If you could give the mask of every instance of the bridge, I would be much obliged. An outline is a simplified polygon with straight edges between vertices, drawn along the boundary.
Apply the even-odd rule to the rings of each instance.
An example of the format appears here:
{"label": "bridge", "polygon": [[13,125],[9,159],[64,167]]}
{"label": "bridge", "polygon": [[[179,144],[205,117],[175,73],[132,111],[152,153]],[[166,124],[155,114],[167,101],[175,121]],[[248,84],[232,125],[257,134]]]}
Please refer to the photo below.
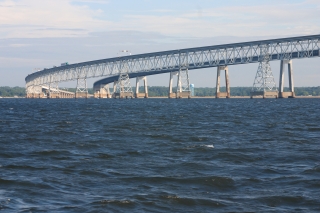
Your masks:
{"label": "bridge", "polygon": [[[235,65],[253,63],[259,63],[252,90],[251,97],[256,96],[294,97],[293,64],[291,60],[316,57],[320,57],[320,35],[304,36],[266,40],[200,47],[134,55],[84,62],[46,69],[30,74],[25,78],[27,98],[42,97],[39,94],[43,93],[44,87],[48,91],[46,97],[51,98],[60,96],[55,94],[57,90],[62,94],[67,94],[58,87],[59,82],[77,81],[76,91],[73,97],[88,97],[87,82],[88,78],[104,78],[94,83],[94,96],[98,98],[115,97],[123,98],[126,97],[133,97],[133,92],[130,83],[130,78],[136,78],[136,97],[148,97],[147,84],[147,76],[164,73],[170,73],[168,97],[175,98],[190,97],[190,91],[189,70],[193,70],[212,67],[217,67],[216,94],[216,98],[223,97],[230,97],[230,90],[228,70],[228,66]],[[279,60],[280,62],[280,72],[279,91],[276,86],[269,62]],[[288,67],[288,71],[290,92],[284,92],[283,88],[284,82],[284,75],[286,65]],[[226,82],[226,92],[220,92],[220,71],[224,71]],[[173,92],[172,82],[175,75],[177,76],[177,84],[176,91]],[[139,81],[144,80],[144,93],[139,93]],[[113,93],[111,94],[109,88],[109,83],[113,83]],[[72,97],[67,95],[63,97]]]}

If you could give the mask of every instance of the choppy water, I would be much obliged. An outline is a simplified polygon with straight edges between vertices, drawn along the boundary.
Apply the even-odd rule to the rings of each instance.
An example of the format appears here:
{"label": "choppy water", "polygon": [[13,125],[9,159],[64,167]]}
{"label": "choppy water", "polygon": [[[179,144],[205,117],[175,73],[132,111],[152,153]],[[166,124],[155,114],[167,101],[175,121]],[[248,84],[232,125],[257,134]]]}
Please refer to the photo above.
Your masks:
{"label": "choppy water", "polygon": [[229,99],[202,99],[180,100],[160,99],[118,100],[111,99],[97,100],[52,100],[0,99],[0,210],[6,212],[250,212],[320,212],[320,99]]}

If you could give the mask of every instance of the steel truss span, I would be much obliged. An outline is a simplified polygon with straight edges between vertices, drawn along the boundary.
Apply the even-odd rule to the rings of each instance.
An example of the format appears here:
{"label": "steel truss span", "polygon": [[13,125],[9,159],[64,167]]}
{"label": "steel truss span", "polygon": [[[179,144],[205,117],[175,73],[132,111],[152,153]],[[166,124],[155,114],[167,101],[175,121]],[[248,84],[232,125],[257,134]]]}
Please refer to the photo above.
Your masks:
{"label": "steel truss span", "polygon": [[128,74],[137,76],[143,75],[164,73],[178,71],[182,66],[189,70],[196,69],[251,63],[256,63],[263,60],[267,51],[270,61],[277,60],[286,60],[302,58],[319,57],[320,45],[320,35],[305,36],[267,40],[211,46],[176,50],[159,52],[136,55],[105,59],[74,64],[42,70],[29,75],[25,78],[27,91],[29,87],[48,85],[56,83],[90,78],[119,76],[124,67],[129,70]]}

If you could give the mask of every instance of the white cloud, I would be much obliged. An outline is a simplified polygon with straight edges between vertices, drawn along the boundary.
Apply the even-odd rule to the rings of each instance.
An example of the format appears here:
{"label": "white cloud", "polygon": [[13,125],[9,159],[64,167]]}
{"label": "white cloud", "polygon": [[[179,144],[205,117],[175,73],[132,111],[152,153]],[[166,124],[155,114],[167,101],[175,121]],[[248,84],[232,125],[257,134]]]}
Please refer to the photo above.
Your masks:
{"label": "white cloud", "polygon": [[177,35],[205,37],[231,35],[244,36],[266,36],[279,35],[316,34],[320,32],[320,26],[318,23],[320,19],[320,10],[319,6],[311,6],[316,2],[311,0],[300,3],[281,4],[274,5],[234,6],[211,8],[201,10],[201,14],[196,11],[182,14],[178,16],[174,15],[147,15],[136,15],[128,16],[129,24],[122,23],[119,25],[129,28],[139,29],[147,31],[156,31],[168,35]]}
{"label": "white cloud", "polygon": [[6,0],[0,3],[0,38],[43,37],[60,37],[81,36],[86,35],[87,32],[96,30],[102,27],[107,27],[109,23],[106,21],[100,20],[96,18],[102,12],[98,10],[92,10],[85,6],[78,6],[72,5],[68,0],[50,0],[46,1],[36,0],[22,0],[18,1]]}
{"label": "white cloud", "polygon": [[[320,26],[317,21],[320,20],[320,8],[317,0],[307,0],[301,3],[293,3],[263,4],[248,6],[232,6],[214,7],[205,9],[189,11],[178,11],[176,14],[175,11],[164,9],[153,10],[153,15],[146,15],[142,12],[138,15],[134,15],[127,11],[123,15],[120,11],[117,20],[110,21],[106,18],[108,14],[103,9],[113,2],[98,0],[13,0],[0,1],[0,38],[24,38],[57,37],[73,37],[86,36],[90,33],[95,32],[107,31],[132,30],[144,32],[155,32],[170,36],[187,37],[206,37],[232,35],[241,36],[271,36],[276,35],[283,36],[292,35],[315,34],[320,33]],[[93,9],[88,6],[92,3],[102,4],[101,9]]]}

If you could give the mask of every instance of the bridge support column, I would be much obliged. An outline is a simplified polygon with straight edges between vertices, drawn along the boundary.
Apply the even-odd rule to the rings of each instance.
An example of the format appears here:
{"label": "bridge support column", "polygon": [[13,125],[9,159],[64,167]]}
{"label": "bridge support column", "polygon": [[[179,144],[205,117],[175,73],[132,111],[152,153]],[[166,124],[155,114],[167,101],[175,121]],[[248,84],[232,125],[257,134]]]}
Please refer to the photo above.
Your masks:
{"label": "bridge support column", "polygon": [[133,94],[130,82],[130,79],[127,71],[123,72],[125,73],[120,73],[119,78],[116,85],[116,90],[113,95],[115,99],[116,98],[118,97],[121,98],[133,98]]}
{"label": "bridge support column", "polygon": [[32,90],[32,98],[41,98],[42,96],[42,87],[40,86],[33,86],[31,90]]}
{"label": "bridge support column", "polygon": [[168,99],[169,98],[174,98],[178,97],[176,95],[178,94],[174,93],[173,92],[173,87],[172,89],[173,79],[174,75],[178,75],[178,72],[170,72],[169,87]]}
{"label": "bridge support column", "polygon": [[111,98],[112,97],[111,94],[109,84],[105,85],[104,89],[106,90],[107,94],[107,98]]}
{"label": "bridge support column", "polygon": [[[216,98],[224,97],[229,98],[230,98],[230,89],[229,80],[228,67],[226,66],[219,66],[218,68],[217,66],[217,71],[216,88]],[[220,74],[221,70],[225,71],[225,80],[226,88],[226,92],[220,92]]]}
{"label": "bridge support column", "polygon": [[110,92],[109,86],[108,84],[104,85],[102,84],[98,86],[100,87],[95,89],[97,90],[94,92],[94,98],[109,98],[111,97]]}
{"label": "bridge support column", "polygon": [[94,92],[94,98],[104,98],[104,96],[102,95],[105,95],[100,93],[102,92],[101,89],[97,90]]}
{"label": "bridge support column", "polygon": [[88,98],[88,93],[87,84],[86,77],[82,78],[78,77],[77,81],[77,85],[75,94],[75,98]]}
{"label": "bridge support column", "polygon": [[33,86],[26,86],[26,98],[33,98],[33,92],[34,94],[33,90]]}
{"label": "bridge support column", "polygon": [[113,84],[113,92],[112,97],[115,98],[117,98],[115,96],[117,84],[117,83],[116,79]]}
{"label": "bridge support column", "polygon": [[[289,98],[293,98],[295,97],[294,86],[293,77],[293,73],[292,60],[281,60],[280,68],[279,93],[279,98],[283,98],[287,97]],[[285,66],[288,65],[288,69],[289,85],[290,92],[284,92],[284,78]]]}
{"label": "bridge support column", "polygon": [[47,98],[59,98],[60,96],[59,88],[58,83],[59,82],[53,82],[49,84],[47,95]]}
{"label": "bridge support column", "polygon": [[[142,97],[147,98],[148,98],[148,91],[147,84],[147,80],[146,76],[142,77],[137,77],[136,80],[136,88],[135,97],[138,98]],[[139,86],[140,80],[143,80],[144,82],[144,93],[139,93]]]}
{"label": "bridge support column", "polygon": [[189,79],[188,68],[186,67],[180,67],[179,74],[178,73],[177,89],[177,93],[176,97],[178,98],[182,98],[186,97],[190,99],[191,97],[190,83]]}
{"label": "bridge support column", "polygon": [[278,90],[277,90],[273,75],[269,61],[270,61],[269,48],[267,45],[263,46],[263,44],[260,48],[260,57],[259,55],[260,61],[259,65],[253,85],[251,95],[251,99],[255,96],[262,96],[263,98],[272,97],[278,98]]}

